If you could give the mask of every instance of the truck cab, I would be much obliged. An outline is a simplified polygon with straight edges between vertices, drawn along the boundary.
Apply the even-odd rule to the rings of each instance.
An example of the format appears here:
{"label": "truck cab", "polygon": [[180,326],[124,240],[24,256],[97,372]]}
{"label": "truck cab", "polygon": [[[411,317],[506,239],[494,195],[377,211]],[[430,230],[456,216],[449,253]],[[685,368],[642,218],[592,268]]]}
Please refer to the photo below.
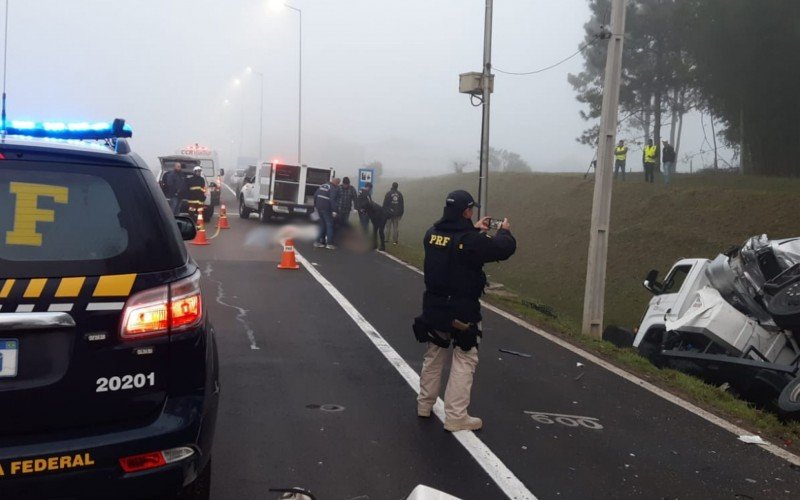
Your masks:
{"label": "truck cab", "polygon": [[250,166],[246,171],[243,186],[238,194],[239,202],[239,213],[242,218],[248,218],[253,213],[258,213],[260,221],[265,222],[275,217],[287,219],[294,217],[309,218],[314,211],[314,194],[319,186],[331,180],[335,172],[330,168],[320,168],[283,164],[275,162],[264,162],[257,166]]}
{"label": "truck cab", "polygon": [[681,259],[673,265],[663,282],[658,282],[658,270],[650,270],[643,283],[644,287],[651,292],[653,296],[636,332],[633,347],[638,348],[643,354],[647,355],[647,349],[652,345],[660,345],[662,335],[666,330],[666,323],[682,316],[691,306],[697,291],[709,284],[705,271],[710,261],[706,259]]}

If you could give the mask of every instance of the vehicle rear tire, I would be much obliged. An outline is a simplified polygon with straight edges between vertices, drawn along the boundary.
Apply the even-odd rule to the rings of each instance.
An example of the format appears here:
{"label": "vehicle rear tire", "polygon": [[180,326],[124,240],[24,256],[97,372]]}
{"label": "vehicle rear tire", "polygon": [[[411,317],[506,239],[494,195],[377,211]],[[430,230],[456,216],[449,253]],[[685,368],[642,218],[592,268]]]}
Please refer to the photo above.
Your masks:
{"label": "vehicle rear tire", "polygon": [[265,223],[269,222],[272,216],[272,209],[266,204],[262,203],[259,210],[259,220],[261,223]]}
{"label": "vehicle rear tire", "polygon": [[620,348],[628,348],[632,347],[635,338],[635,334],[632,331],[625,328],[614,325],[609,325],[603,332],[602,339]]}
{"label": "vehicle rear tire", "polygon": [[650,330],[642,340],[637,349],[640,355],[648,359],[651,363],[660,368],[664,367],[664,358],[661,354],[664,331],[662,330]]}
{"label": "vehicle rear tire", "polygon": [[215,207],[213,206],[205,206],[204,209],[204,221],[210,221],[212,218],[215,212]]}
{"label": "vehicle rear tire", "polygon": [[179,497],[182,500],[208,500],[210,497],[211,475],[211,460],[210,458],[202,472],[199,474],[193,482],[184,488]]}
{"label": "vehicle rear tire", "polygon": [[781,392],[778,399],[778,405],[780,409],[793,417],[800,417],[800,377],[798,377],[785,386]]}
{"label": "vehicle rear tire", "polygon": [[240,197],[239,204],[239,212],[240,218],[244,219],[248,219],[250,217],[251,211],[245,204],[244,199]]}

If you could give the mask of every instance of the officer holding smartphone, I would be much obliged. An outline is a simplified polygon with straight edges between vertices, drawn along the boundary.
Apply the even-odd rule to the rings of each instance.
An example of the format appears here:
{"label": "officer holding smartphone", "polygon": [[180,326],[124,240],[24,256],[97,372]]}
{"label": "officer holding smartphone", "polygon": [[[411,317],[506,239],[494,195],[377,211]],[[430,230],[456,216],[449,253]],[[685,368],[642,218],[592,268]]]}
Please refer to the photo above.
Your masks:
{"label": "officer holding smartphone", "polygon": [[486,285],[486,277],[482,268],[485,263],[508,259],[516,251],[516,242],[510,231],[509,221],[505,218],[493,237],[488,234],[490,218],[485,217],[476,223],[472,222],[475,207],[479,207],[468,192],[460,190],[448,194],[442,217],[427,232],[424,239],[425,258],[424,265],[426,291],[423,296],[423,314],[415,319],[414,332],[418,341],[428,343],[420,376],[420,389],[417,412],[419,417],[429,417],[440,391],[443,371],[449,356],[449,345],[453,343],[452,363],[444,400],[446,418],[443,426],[447,431],[477,430],[482,427],[482,420],[467,414],[474,373],[478,362],[478,347],[481,335],[480,324],[482,318],[479,300]]}

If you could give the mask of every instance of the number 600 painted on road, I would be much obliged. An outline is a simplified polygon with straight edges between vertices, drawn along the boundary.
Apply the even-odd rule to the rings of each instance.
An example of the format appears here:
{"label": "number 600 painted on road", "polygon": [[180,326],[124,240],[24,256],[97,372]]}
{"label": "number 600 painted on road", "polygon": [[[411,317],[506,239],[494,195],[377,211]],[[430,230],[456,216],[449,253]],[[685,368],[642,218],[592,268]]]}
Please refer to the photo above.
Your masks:
{"label": "number 600 painted on road", "polygon": [[526,414],[530,415],[533,420],[542,424],[552,424],[557,423],[569,427],[576,427],[580,426],[594,430],[600,430],[604,428],[599,422],[597,418],[591,417],[568,415],[554,414],[550,414],[539,412],[525,411]]}

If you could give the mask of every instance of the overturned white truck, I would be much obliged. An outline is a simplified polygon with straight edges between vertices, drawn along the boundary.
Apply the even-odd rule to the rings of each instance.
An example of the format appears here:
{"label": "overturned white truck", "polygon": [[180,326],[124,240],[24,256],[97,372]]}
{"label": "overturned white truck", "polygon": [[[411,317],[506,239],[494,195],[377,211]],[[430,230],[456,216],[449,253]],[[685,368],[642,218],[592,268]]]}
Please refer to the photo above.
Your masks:
{"label": "overturned white truck", "polygon": [[699,376],[713,383],[726,383],[742,397],[761,405],[776,408],[787,416],[800,417],[800,283],[800,238],[769,240],[766,235],[751,237],[740,247],[735,247],[713,259],[683,259],[675,263],[663,282],[658,282],[658,271],[653,270],[648,273],[643,285],[654,295],[633,340],[633,346],[657,365],[670,367]]}

